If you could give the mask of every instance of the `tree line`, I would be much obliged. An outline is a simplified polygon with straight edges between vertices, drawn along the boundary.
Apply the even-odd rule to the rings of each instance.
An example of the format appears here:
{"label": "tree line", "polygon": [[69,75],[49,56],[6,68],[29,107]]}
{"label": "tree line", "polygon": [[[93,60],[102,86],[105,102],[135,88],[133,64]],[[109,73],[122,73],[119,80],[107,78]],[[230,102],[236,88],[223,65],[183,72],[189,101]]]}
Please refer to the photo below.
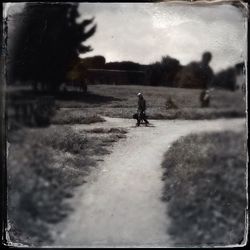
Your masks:
{"label": "tree line", "polygon": [[[209,63],[212,59],[212,54],[209,52],[204,52],[200,62],[191,62],[186,65],[181,65],[178,59],[171,57],[167,55],[162,57],[161,60],[147,65],[130,61],[112,62],[106,62],[105,57],[101,56],[96,56],[84,58],[79,60],[80,67],[79,68],[82,73],[81,77],[84,78],[87,69],[118,70],[124,71],[145,72],[145,84],[153,86],[179,87],[190,88],[222,88],[234,91],[237,87],[237,75],[244,74],[244,63],[242,62],[220,71],[218,73],[214,73],[212,69],[209,65]],[[131,81],[130,84],[136,84],[135,81]]]}
{"label": "tree line", "polygon": [[[91,51],[92,47],[82,44],[95,33],[97,27],[94,23],[94,19],[85,19],[79,23],[78,3],[27,3],[22,13],[12,16],[12,26],[16,27],[9,36],[7,68],[7,84],[11,84],[17,81],[24,82],[30,82],[36,90],[40,84],[41,90],[46,90],[54,93],[58,91],[61,84],[67,82],[76,81],[84,81],[87,77],[89,69],[115,70],[126,71],[144,72],[145,76],[145,84],[153,86],[180,87],[196,88],[219,87],[234,90],[236,87],[236,77],[239,72],[243,71],[244,66],[243,62],[215,74],[209,65],[212,55],[209,51],[204,53],[200,62],[192,62],[187,65],[181,65],[178,59],[165,55],[158,61],[146,65],[130,61],[114,62],[107,62],[103,56],[99,56],[80,58],[78,55]],[[130,74],[128,84],[136,84],[136,77]]]}
{"label": "tree line", "polygon": [[25,7],[22,13],[7,17],[11,20],[8,26],[17,26],[19,28],[9,33],[8,53],[7,62],[7,84],[11,84],[17,81],[24,82],[32,82],[35,89],[40,82],[43,89],[52,92],[57,92],[61,84],[66,80],[68,73],[78,62],[80,53],[85,53],[92,50],[92,48],[83,44],[86,40],[94,34],[96,30],[96,26],[93,19],[86,19],[81,22],[78,22],[79,15],[78,10],[78,3],[26,3]]}

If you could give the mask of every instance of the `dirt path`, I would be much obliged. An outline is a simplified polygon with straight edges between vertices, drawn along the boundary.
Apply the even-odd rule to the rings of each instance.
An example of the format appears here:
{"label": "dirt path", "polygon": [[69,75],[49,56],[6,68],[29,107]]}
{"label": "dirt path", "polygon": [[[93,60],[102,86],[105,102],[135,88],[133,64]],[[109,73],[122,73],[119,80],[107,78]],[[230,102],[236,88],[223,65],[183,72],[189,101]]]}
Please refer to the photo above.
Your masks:
{"label": "dirt path", "polygon": [[151,121],[156,127],[134,127],[134,121],[128,119],[110,118],[106,118],[107,122],[103,124],[87,125],[81,125],[74,127],[77,129],[99,127],[125,127],[129,129],[126,139],[123,139],[116,143],[111,154],[106,156],[105,161],[100,163],[99,171],[91,175],[88,183],[79,188],[75,197],[71,200],[72,206],[76,208],[72,215],[57,227],[61,233],[55,234],[55,246],[92,247],[102,246],[105,247],[114,247],[149,246],[159,247],[171,246],[171,241],[167,234],[167,229],[170,222],[167,217],[166,208],[166,204],[161,201],[162,188],[163,188],[161,164],[163,156],[166,151],[173,141],[177,140],[181,136],[194,132],[232,130],[241,130],[245,124],[245,119],[222,119],[210,121]]}

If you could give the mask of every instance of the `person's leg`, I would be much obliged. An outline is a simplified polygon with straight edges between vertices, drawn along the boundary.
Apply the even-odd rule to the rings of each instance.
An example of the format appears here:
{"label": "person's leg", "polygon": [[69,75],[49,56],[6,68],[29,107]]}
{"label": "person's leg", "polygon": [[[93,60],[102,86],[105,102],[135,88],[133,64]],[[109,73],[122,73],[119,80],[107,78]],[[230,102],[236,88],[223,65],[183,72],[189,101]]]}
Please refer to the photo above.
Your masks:
{"label": "person's leg", "polygon": [[148,125],[149,123],[147,119],[145,118],[144,117],[145,124]]}
{"label": "person's leg", "polygon": [[150,124],[149,123],[147,119],[146,118],[146,114],[144,112],[142,115],[142,119],[144,120],[146,125]]}
{"label": "person's leg", "polygon": [[138,112],[137,120],[137,124],[135,125],[140,126],[141,116],[140,112],[139,114]]}

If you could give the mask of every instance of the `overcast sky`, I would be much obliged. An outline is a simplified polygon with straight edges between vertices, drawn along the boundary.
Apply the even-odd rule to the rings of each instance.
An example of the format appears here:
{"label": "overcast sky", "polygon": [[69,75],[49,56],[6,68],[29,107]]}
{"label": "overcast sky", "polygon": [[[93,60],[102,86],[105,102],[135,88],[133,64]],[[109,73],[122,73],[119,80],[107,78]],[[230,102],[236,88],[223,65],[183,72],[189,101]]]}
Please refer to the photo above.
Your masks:
{"label": "overcast sky", "polygon": [[225,68],[243,60],[246,56],[246,22],[247,20],[239,9],[228,4],[212,5],[200,5],[160,3],[108,3],[104,4],[82,3],[79,8],[79,12],[85,17],[94,16],[97,26],[97,30],[94,36],[89,39],[85,42],[93,47],[94,51],[83,55],[85,57],[95,55],[104,55],[107,61],[115,61],[130,60],[146,64],[159,60],[163,55],[167,55],[177,58],[182,64],[186,64],[193,60],[200,60],[202,52],[209,50],[213,55],[211,65],[215,71]]}
{"label": "overcast sky", "polygon": [[[83,18],[94,17],[97,25],[97,30],[95,34],[84,43],[91,46],[94,50],[81,56],[86,57],[97,55],[103,55],[107,62],[129,60],[145,64],[151,63],[161,59],[162,56],[168,55],[177,59],[184,65],[194,60],[200,60],[201,56],[204,51],[209,51],[214,55],[211,64],[212,68],[216,71],[226,68],[246,59],[247,53],[246,31],[247,19],[239,9],[228,4],[202,4],[204,5],[177,3],[160,3],[81,3],[79,6],[79,11]],[[23,4],[15,4],[15,8],[10,8],[8,12],[20,10]]]}

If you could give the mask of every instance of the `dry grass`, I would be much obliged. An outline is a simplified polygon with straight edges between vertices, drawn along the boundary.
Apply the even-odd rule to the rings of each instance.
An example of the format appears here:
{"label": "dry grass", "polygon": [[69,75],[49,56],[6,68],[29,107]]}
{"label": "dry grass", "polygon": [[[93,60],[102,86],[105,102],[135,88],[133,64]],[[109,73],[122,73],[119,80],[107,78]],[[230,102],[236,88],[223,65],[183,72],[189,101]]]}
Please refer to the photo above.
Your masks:
{"label": "dry grass", "polygon": [[89,113],[91,112],[86,113],[86,111],[77,109],[79,110],[65,109],[67,110],[57,110],[56,114],[55,115],[52,119],[51,123],[54,124],[88,124],[100,122],[104,122],[106,120],[104,119],[98,115],[94,114]]}
{"label": "dry grass", "polygon": [[128,132],[125,129],[121,128],[109,128],[111,129],[107,128],[95,128],[90,130],[89,130],[86,132],[93,133],[98,133],[96,134],[103,133],[118,133],[125,134]]}
{"label": "dry grass", "polygon": [[175,142],[166,154],[162,165],[164,169],[164,174],[163,178],[165,185],[163,196],[163,200],[168,201],[168,215],[171,219],[171,224],[169,231],[175,241],[177,246],[222,246],[236,244],[242,244],[244,235],[246,200],[246,148],[245,133],[222,132],[224,133],[211,133],[199,135],[192,135],[182,138]]}
{"label": "dry grass", "polygon": [[10,235],[11,242],[38,246],[46,244],[50,244],[52,240],[49,229],[53,224],[58,222],[65,218],[72,209],[66,201],[66,200],[74,195],[74,187],[81,185],[85,182],[85,178],[96,165],[97,159],[101,160],[103,156],[111,152],[110,149],[113,143],[124,137],[124,132],[116,130],[103,131],[105,136],[90,134],[85,131],[75,131],[69,126],[55,125],[47,128],[31,129],[26,128],[11,132],[8,139],[10,143],[9,154],[7,165],[8,171],[8,207],[9,221],[11,226]]}
{"label": "dry grass", "polygon": [[[103,115],[112,117],[131,118],[136,111],[137,107],[137,97],[136,95],[139,91],[143,93],[147,101],[148,110],[147,111],[149,119],[211,119],[223,117],[241,117],[245,116],[245,103],[243,94],[240,92],[233,92],[225,90],[215,90],[212,94],[210,108],[200,108],[199,97],[201,90],[192,89],[157,87],[143,86],[131,86],[121,85],[117,86],[111,85],[89,85],[90,96],[95,96],[96,100],[94,103],[90,103],[88,96],[80,100],[67,102],[62,100],[57,102],[60,107],[64,107],[79,109],[84,112],[99,115]],[[170,109],[166,108],[166,103],[170,98],[178,108],[176,109]],[[98,100],[98,95],[100,98],[100,103]]]}

